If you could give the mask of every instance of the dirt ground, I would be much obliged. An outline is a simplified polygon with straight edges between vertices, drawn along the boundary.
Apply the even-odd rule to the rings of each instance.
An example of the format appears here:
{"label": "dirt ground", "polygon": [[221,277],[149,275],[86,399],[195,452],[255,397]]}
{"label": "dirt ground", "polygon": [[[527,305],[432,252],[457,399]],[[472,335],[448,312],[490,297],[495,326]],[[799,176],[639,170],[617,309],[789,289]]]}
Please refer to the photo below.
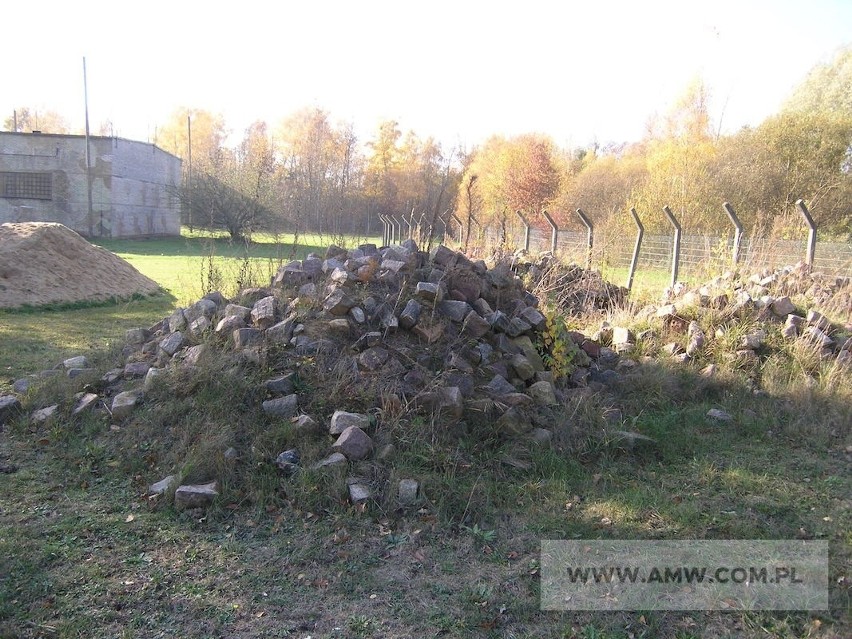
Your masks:
{"label": "dirt ground", "polygon": [[111,298],[128,298],[136,294],[149,294],[158,291],[158,284],[140,273],[129,264],[109,251],[91,244],[69,228],[57,223],[0,223],[0,308],[13,308],[25,305],[37,306],[47,304],[105,300]]}

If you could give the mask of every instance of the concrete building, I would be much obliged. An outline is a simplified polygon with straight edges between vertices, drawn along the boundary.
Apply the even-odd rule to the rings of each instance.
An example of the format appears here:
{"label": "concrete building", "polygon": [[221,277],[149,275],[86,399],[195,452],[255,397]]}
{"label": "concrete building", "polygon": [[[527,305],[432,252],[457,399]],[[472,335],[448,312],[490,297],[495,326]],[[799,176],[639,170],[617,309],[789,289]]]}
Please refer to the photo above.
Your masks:
{"label": "concrete building", "polygon": [[87,237],[109,237],[118,238],[180,235],[180,205],[174,190],[181,182],[181,160],[151,144],[112,137],[89,137],[91,200],[90,204],[86,165],[86,137],[78,135],[0,132],[0,223],[34,221],[59,222]]}

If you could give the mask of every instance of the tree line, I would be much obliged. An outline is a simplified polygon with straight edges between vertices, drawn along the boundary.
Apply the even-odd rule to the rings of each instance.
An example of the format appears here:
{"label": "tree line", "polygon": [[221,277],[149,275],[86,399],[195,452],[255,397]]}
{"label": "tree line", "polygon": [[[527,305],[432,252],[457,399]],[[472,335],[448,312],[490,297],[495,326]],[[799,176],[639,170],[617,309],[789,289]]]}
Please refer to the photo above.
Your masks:
{"label": "tree line", "polygon": [[[404,215],[441,234],[455,214],[469,235],[473,226],[511,226],[521,210],[533,225],[546,227],[541,210],[563,223],[581,206],[597,224],[633,225],[626,211],[635,206],[650,229],[667,226],[660,212],[664,204],[670,206],[686,229],[713,232],[726,231],[729,224],[721,209],[722,200],[731,202],[750,233],[783,233],[797,223],[794,201],[806,200],[824,232],[850,236],[852,227],[852,47],[846,47],[831,64],[817,65],[777,113],[758,125],[722,136],[710,118],[708,90],[700,79],[692,83],[666,113],[651,119],[641,142],[570,149],[558,147],[548,135],[494,136],[473,149],[447,148],[432,138],[421,138],[414,131],[403,132],[396,121],[383,121],[368,140],[359,140],[351,123],[337,122],[323,109],[306,107],[273,126],[259,120],[248,127],[235,145],[223,117],[203,109],[179,108],[156,133],[154,144],[183,158],[185,179],[179,193],[185,225],[226,230],[235,238],[244,238],[256,231],[318,232],[334,237],[346,234],[379,235],[381,214]],[[39,127],[63,125],[61,116],[42,112]],[[21,108],[17,128],[32,123],[33,111]],[[98,128],[103,135],[112,129],[108,123]]]}
{"label": "tree line", "polygon": [[635,206],[647,228],[654,230],[669,229],[661,207],[669,205],[685,229],[714,233],[730,231],[729,221],[720,204],[729,201],[750,233],[785,235],[802,225],[794,202],[805,199],[824,234],[852,237],[852,47],[845,48],[831,64],[816,66],[778,111],[756,127],[746,127],[730,135],[721,135],[710,119],[708,90],[700,79],[693,82],[667,112],[650,120],[644,137],[639,143],[561,150],[545,135],[527,135],[508,139],[494,136],[470,155],[461,176],[455,210],[458,218],[505,228],[516,220],[515,211],[522,211],[533,225],[548,228],[538,213],[546,209],[561,227],[576,224],[575,209],[582,208],[599,224],[633,229],[629,209]]}
{"label": "tree line", "polygon": [[180,193],[185,224],[201,227],[225,228],[236,239],[259,230],[315,232],[335,237],[346,234],[377,235],[381,233],[380,215],[403,213],[435,222],[453,207],[459,167],[456,150],[445,150],[432,138],[421,139],[412,131],[403,134],[396,121],[381,122],[373,138],[365,143],[357,138],[351,123],[334,122],[325,110],[308,107],[289,116],[274,128],[259,120],[248,127],[237,145],[226,147],[228,132],[224,118],[204,110],[183,108],[176,111],[168,123],[157,131],[156,145],[184,159],[185,181]]}

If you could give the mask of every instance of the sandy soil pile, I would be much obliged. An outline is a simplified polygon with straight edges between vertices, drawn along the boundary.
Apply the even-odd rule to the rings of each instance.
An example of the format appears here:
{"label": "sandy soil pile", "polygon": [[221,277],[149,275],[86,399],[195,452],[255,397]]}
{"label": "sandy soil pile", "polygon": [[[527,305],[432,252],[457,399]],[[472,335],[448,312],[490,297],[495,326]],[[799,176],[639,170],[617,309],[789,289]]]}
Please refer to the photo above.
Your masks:
{"label": "sandy soil pile", "polygon": [[128,298],[135,294],[148,294],[158,291],[158,284],[140,273],[128,263],[112,253],[89,243],[74,231],[58,223],[0,223],[0,308],[12,308],[24,305],[36,306],[50,303],[106,300],[113,297]]}

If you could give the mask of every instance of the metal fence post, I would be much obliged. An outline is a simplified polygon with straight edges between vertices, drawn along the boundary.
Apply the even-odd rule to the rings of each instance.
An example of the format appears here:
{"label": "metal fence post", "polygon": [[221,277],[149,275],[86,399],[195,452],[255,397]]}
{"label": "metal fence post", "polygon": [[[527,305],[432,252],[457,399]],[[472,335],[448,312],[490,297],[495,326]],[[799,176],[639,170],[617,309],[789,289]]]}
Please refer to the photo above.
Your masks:
{"label": "metal fence post", "polygon": [[580,219],[587,229],[587,268],[591,268],[593,243],[593,225],[581,208],[577,208],[576,211]]}
{"label": "metal fence post", "polygon": [[743,232],[743,227],[732,206],[728,202],[724,202],[723,207],[725,210],[735,228],[734,240],[732,252],[732,263],[735,268],[738,263],[740,256],[740,251]]}
{"label": "metal fence post", "polygon": [[387,226],[387,236],[385,245],[388,246],[392,244],[393,238],[393,226],[391,221],[388,215],[383,215],[383,219]]}
{"label": "metal fence post", "polygon": [[671,286],[675,285],[677,281],[680,252],[681,236],[682,230],[680,225],[667,205],[664,205],[663,210],[675,230],[672,252],[672,263]]}
{"label": "metal fence post", "polygon": [[546,210],[542,210],[542,214],[550,225],[552,230],[551,237],[551,251],[554,255],[556,254],[558,238],[558,228],[556,224]]}
{"label": "metal fence post", "polygon": [[383,219],[387,226],[387,236],[385,244],[387,247],[393,243],[393,239],[394,227],[389,215],[383,215]]}
{"label": "metal fence post", "polygon": [[516,210],[516,215],[520,220],[524,227],[524,232],[523,247],[525,251],[529,252],[530,238],[530,231],[531,227],[530,225],[520,210]]}
{"label": "metal fence post", "polygon": [[396,223],[397,233],[395,239],[394,244],[397,245],[401,244],[403,237],[403,233],[404,215],[398,219],[390,218]]}
{"label": "metal fence post", "polygon": [[813,268],[815,252],[817,226],[803,200],[798,198],[796,205],[807,224],[809,228],[808,238],[807,243],[806,262],[809,268]]}
{"label": "metal fence post", "polygon": [[383,225],[382,238],[382,245],[385,246],[389,245],[389,224],[385,215],[380,213],[378,216]]}
{"label": "metal fence post", "polygon": [[635,272],[638,265],[638,261],[644,232],[644,228],[634,207],[631,207],[630,212],[637,228],[637,234],[632,257],[629,269],[626,287],[629,292],[632,288],[633,281]]}
{"label": "metal fence post", "polygon": [[395,226],[393,220],[391,216],[386,214],[385,216],[388,226],[388,238],[387,245],[389,246],[394,243],[395,230]]}

